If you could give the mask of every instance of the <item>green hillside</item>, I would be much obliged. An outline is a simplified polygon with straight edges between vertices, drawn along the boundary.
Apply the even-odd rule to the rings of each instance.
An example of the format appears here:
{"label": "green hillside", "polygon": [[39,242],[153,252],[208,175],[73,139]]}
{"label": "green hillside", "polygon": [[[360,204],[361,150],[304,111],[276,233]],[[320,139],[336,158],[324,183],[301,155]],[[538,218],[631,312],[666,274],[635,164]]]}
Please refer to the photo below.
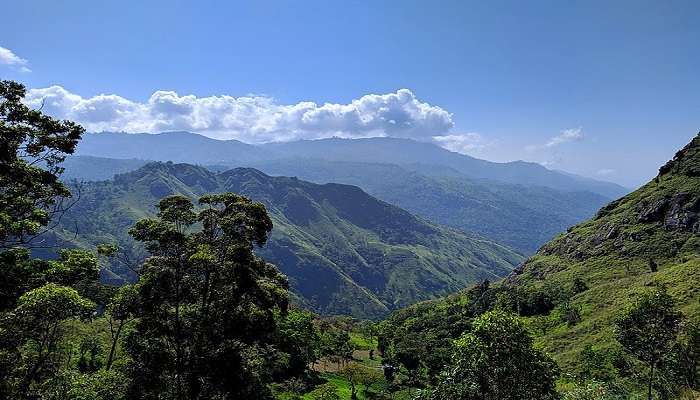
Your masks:
{"label": "green hillside", "polygon": [[593,216],[596,210],[611,199],[588,191],[561,191],[542,186],[528,186],[473,179],[455,170],[441,167],[418,164],[403,166],[389,164],[331,161],[316,159],[290,159],[253,164],[267,174],[294,176],[317,183],[337,182],[359,186],[373,196],[437,223],[476,233],[505,244],[526,255],[533,254],[545,243],[570,226]]}
{"label": "green hillside", "polygon": [[[469,178],[462,173],[451,168],[434,165],[412,164],[403,166],[381,163],[334,161],[317,159],[291,158],[264,162],[257,162],[247,165],[272,176],[293,176],[316,183],[339,183],[358,186],[371,195],[433,222],[478,234],[507,245],[525,255],[532,255],[544,244],[570,226],[592,217],[599,208],[612,199],[589,191],[562,191],[543,186],[520,185]],[[111,179],[115,174],[133,171],[148,163],[142,160],[105,158],[89,156],[71,156],[64,163],[64,179],[71,179],[91,181]],[[231,168],[213,165],[204,166],[213,171],[224,171]]]}
{"label": "green hillside", "polygon": [[[128,259],[137,259],[144,254],[127,236],[127,230],[137,219],[154,215],[157,200],[168,195],[179,193],[193,198],[203,193],[231,191],[244,194],[265,204],[275,223],[271,239],[261,253],[264,258],[276,264],[289,279],[297,302],[324,314],[347,314],[359,317],[375,318],[416,302],[453,292],[477,281],[504,277],[522,258],[517,253],[488,240],[424,221],[403,210],[369,196],[357,187],[335,184],[318,185],[292,178],[271,177],[253,169],[236,169],[216,174],[204,168],[184,164],[152,163],[134,172],[118,175],[111,181],[87,183],[80,188],[80,200],[61,220],[60,236],[76,244],[87,246],[103,243],[116,243],[127,250]],[[103,273],[103,280],[116,282],[135,278],[124,264],[115,263]]]}
{"label": "green hillside", "polygon": [[[687,315],[698,315],[700,294],[700,200],[700,136],[697,136],[670,161],[661,168],[656,178],[638,190],[610,204],[599,211],[596,217],[571,229],[546,245],[515,272],[508,280],[508,284],[521,287],[568,286],[577,278],[583,280],[589,289],[574,296],[571,300],[574,307],[581,307],[581,322],[572,328],[556,327],[541,338],[542,345],[555,355],[560,363],[572,366],[577,354],[585,345],[612,346],[612,318],[633,299],[652,286],[665,285]],[[650,264],[656,264],[657,270],[653,272]]]}
{"label": "green hillside", "polygon": [[[641,391],[639,383],[646,376],[645,367],[624,351],[614,335],[615,320],[638,299],[658,288],[665,288],[686,321],[697,321],[700,313],[700,165],[700,134],[661,168],[656,178],[636,191],[602,208],[593,219],[573,227],[545,245],[532,257],[516,268],[508,278],[496,284],[486,282],[442,299],[420,303],[394,313],[384,322],[380,342],[395,359],[415,353],[413,364],[417,362],[428,383],[449,363],[453,340],[470,329],[473,319],[489,310],[502,309],[515,312],[523,317],[539,348],[552,356],[561,370],[559,389],[566,393],[568,386],[592,375],[599,380],[613,379],[623,397],[594,397],[599,398],[627,398]],[[655,383],[655,390],[661,393],[668,389],[664,380],[672,379],[665,376]]]}

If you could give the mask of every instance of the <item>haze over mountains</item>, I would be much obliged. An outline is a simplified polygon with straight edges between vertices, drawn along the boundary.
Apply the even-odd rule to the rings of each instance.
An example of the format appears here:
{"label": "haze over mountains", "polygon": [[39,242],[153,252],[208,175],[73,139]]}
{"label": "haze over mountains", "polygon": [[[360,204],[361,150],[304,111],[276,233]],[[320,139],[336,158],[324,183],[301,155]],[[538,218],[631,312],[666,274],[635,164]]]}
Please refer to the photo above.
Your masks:
{"label": "haze over mountains", "polygon": [[494,163],[446,150],[436,145],[407,139],[389,138],[341,139],[337,138],[251,145],[235,140],[217,140],[189,132],[169,132],[158,134],[142,134],[108,133],[86,134],[78,147],[76,154],[109,158],[183,162],[204,165],[242,166],[249,163],[292,158],[309,158],[330,161],[343,161],[381,163],[404,165],[420,164],[449,167],[470,178],[491,180],[509,183],[544,186],[567,191],[590,191],[611,198],[615,198],[629,191],[619,185],[550,170],[538,164],[520,161],[505,163]]}
{"label": "haze over mountains", "polygon": [[521,162],[494,163],[448,151],[432,144],[403,139],[383,138],[357,139],[332,139],[269,144],[253,146],[233,140],[222,141],[187,132],[174,132],[161,134],[134,134],[112,133],[87,134],[78,147],[77,155],[66,160],[66,177],[87,180],[109,179],[115,174],[133,170],[152,160],[194,163],[220,171],[235,167],[253,167],[274,176],[295,176],[315,183],[343,183],[359,186],[373,196],[435,222],[482,235],[507,245],[524,254],[531,254],[552,237],[588,217],[613,198],[625,193],[627,189],[611,183],[602,182],[549,170],[537,164]]}
{"label": "haze over mountains", "polygon": [[[79,202],[62,219],[59,235],[73,244],[91,247],[101,243],[114,243],[126,250],[129,258],[139,258],[140,250],[126,232],[138,219],[155,215],[155,206],[161,198],[175,193],[195,198],[203,194],[229,191],[242,194],[265,204],[274,224],[272,236],[260,254],[287,275],[298,303],[325,314],[349,314],[357,317],[372,318],[383,316],[396,309],[419,301],[450,293],[483,279],[495,280],[506,275],[524,258],[514,251],[489,240],[425,221],[399,208],[375,199],[354,186],[335,184],[318,185],[293,178],[268,176],[254,169],[240,168],[218,173],[189,164],[151,163],[135,171],[117,176],[114,180],[83,184]],[[133,279],[133,275],[118,262],[103,272],[103,280],[117,282]]]}

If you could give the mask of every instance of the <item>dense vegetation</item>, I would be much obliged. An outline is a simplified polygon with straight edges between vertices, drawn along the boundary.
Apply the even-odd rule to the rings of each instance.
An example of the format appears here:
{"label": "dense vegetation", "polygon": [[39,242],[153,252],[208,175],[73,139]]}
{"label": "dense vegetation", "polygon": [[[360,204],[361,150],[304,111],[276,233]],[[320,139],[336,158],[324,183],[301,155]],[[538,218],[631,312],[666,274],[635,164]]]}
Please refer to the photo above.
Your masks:
{"label": "dense vegetation", "polygon": [[61,218],[59,234],[65,243],[91,248],[101,243],[118,244],[120,251],[103,274],[104,281],[118,283],[135,279],[131,265],[144,257],[143,251],[126,232],[138,219],[155,216],[154,205],[165,196],[179,194],[194,200],[205,193],[232,192],[243,194],[265,205],[274,224],[270,239],[257,253],[276,265],[289,279],[295,302],[327,315],[342,314],[372,318],[384,316],[390,311],[419,301],[450,293],[483,279],[497,279],[506,275],[522,260],[521,256],[505,247],[479,237],[429,223],[368,195],[356,187],[335,184],[317,185],[293,178],[271,177],[253,169],[240,168],[219,173],[187,164],[151,163],[136,171],[120,175],[109,181],[88,183],[76,186],[81,200]]}
{"label": "dense vegetation", "polygon": [[[260,399],[282,397],[313,388],[319,379],[309,368],[321,356],[346,362],[354,348],[347,324],[320,321],[308,312],[289,309],[287,280],[275,267],[255,254],[254,247],[265,245],[273,224],[264,206],[232,192],[200,196],[197,209],[188,197],[178,195],[163,197],[153,218],[139,219],[128,233],[144,244],[149,255],[134,271],[139,278],[134,284],[117,287],[99,283],[98,276],[100,259],[116,256],[118,249],[111,245],[98,245],[95,253],[76,249],[61,250],[58,260],[33,259],[30,253],[35,239],[44,234],[50,222],[68,210],[56,206],[72,194],[60,180],[62,159],[73,151],[83,128],[66,121],[57,121],[23,105],[24,86],[0,80],[0,182],[0,217],[3,221],[0,239],[0,398],[15,399]],[[354,365],[358,377],[366,386],[370,374]]]}
{"label": "dense vegetation", "polygon": [[255,167],[269,174],[293,176],[319,183],[333,182],[355,185],[380,199],[435,222],[470,232],[474,232],[509,246],[524,254],[533,254],[542,245],[567,228],[593,216],[596,210],[612,199],[595,193],[584,191],[563,191],[541,186],[531,186],[473,179],[454,169],[416,164],[405,166],[386,164],[349,162],[335,162],[305,159],[294,159],[255,164]]}

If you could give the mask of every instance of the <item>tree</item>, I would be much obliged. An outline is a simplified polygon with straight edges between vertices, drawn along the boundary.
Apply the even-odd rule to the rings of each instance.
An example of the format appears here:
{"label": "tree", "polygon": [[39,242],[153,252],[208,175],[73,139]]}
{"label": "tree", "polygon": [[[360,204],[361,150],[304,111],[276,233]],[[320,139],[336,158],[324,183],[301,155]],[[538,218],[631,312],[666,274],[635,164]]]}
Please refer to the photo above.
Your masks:
{"label": "tree", "polygon": [[652,389],[655,371],[670,351],[679,331],[682,314],[676,310],[673,298],[668,294],[664,288],[659,288],[649,293],[645,293],[630,307],[621,314],[615,321],[615,330],[616,338],[625,349],[649,367],[649,372],[647,380],[647,399],[652,400]]}
{"label": "tree", "polygon": [[[58,259],[49,261],[33,259],[27,247],[34,246],[33,240],[48,230],[51,220],[66,209],[64,202],[72,194],[60,180],[61,163],[74,149],[84,130],[73,122],[56,120],[26,106],[22,101],[26,93],[24,86],[16,82],[0,81],[0,398],[35,398],[43,386],[55,378],[64,356],[60,348],[66,325],[71,319],[91,317],[96,305],[83,296],[97,298],[100,293],[97,259],[93,254],[82,250],[61,250]],[[81,350],[84,356],[91,355],[82,366],[93,368],[97,365],[92,354],[94,347],[85,340]]]}
{"label": "tree", "polygon": [[105,366],[105,370],[110,370],[112,366],[119,341],[123,330],[125,326],[133,317],[137,310],[138,302],[138,293],[136,289],[133,285],[126,285],[119,288],[109,304],[107,305],[106,316],[109,326],[111,343],[108,357]]}
{"label": "tree", "polygon": [[429,399],[438,400],[518,400],[556,399],[555,382],[557,368],[553,360],[543,353],[533,347],[533,340],[517,316],[497,310],[486,313],[475,319],[472,331],[462,335],[455,343],[451,364],[445,370],[438,385],[425,396]]}
{"label": "tree", "polygon": [[576,306],[569,300],[565,300],[559,307],[560,317],[562,321],[566,322],[569,327],[575,326],[577,324],[581,321],[581,306]]}
{"label": "tree", "polygon": [[5,249],[15,246],[29,243],[51,219],[54,214],[63,210],[61,199],[70,197],[70,191],[59,179],[62,169],[60,165],[66,155],[72,153],[84,130],[81,126],[69,121],[58,121],[26,106],[22,101],[26,93],[25,86],[11,81],[0,81],[0,249]]}
{"label": "tree", "polygon": [[23,351],[15,354],[15,367],[9,375],[5,378],[10,385],[16,388],[15,396],[20,397],[28,396],[33,389],[32,385],[56,374],[58,369],[60,352],[58,346],[64,330],[66,321],[75,318],[85,319],[91,317],[95,310],[95,304],[79,295],[75,289],[59,286],[52,282],[23,294],[19,299],[17,307],[7,315],[3,325],[7,330],[3,330],[1,340],[6,345],[10,344]]}
{"label": "tree", "polygon": [[580,353],[578,365],[578,373],[579,377],[583,382],[587,381],[608,382],[615,378],[615,371],[606,353],[595,349],[591,345],[587,345]]}
{"label": "tree", "polygon": [[364,374],[362,374],[360,378],[360,382],[364,387],[364,397],[368,399],[370,394],[369,392],[372,387],[380,384],[384,382],[384,378],[383,373],[376,369],[370,368],[366,368]]}
{"label": "tree", "polygon": [[310,394],[310,397],[315,400],[339,400],[341,399],[337,392],[337,386],[331,382],[317,386]]}
{"label": "tree", "polygon": [[380,372],[356,363],[349,363],[337,373],[345,378],[346,378],[350,385],[351,389],[351,399],[356,400],[358,391],[361,385],[365,387],[365,396],[371,386],[371,385],[383,379]]}
{"label": "tree", "polygon": [[654,259],[650,258],[648,261],[649,268],[651,273],[659,271],[658,270],[658,266]]}
{"label": "tree", "polygon": [[340,328],[329,323],[323,323],[320,328],[320,335],[319,352],[321,356],[327,357],[337,363],[339,368],[342,362],[343,364],[352,359],[352,356],[355,349],[354,345],[349,334],[344,328]]}
{"label": "tree", "polygon": [[588,290],[588,286],[582,278],[576,277],[573,281],[571,291],[573,295],[575,295],[583,292],[587,290]]}
{"label": "tree", "polygon": [[700,319],[696,318],[687,323],[682,331],[680,340],[674,346],[673,356],[674,360],[674,372],[677,384],[696,390],[700,387]]}
{"label": "tree", "polygon": [[313,363],[317,361],[319,353],[319,334],[313,323],[314,321],[314,314],[306,311],[291,310],[285,317],[280,319],[278,326],[279,332],[279,345],[281,349],[290,355],[288,372],[294,376],[298,376],[309,368]]}
{"label": "tree", "polygon": [[369,345],[369,353],[370,359],[373,359],[376,340],[378,333],[378,328],[377,323],[367,320],[361,323],[360,327],[360,331],[366,341]]}
{"label": "tree", "polygon": [[47,283],[51,282],[64,286],[73,286],[84,296],[95,295],[97,281],[99,277],[99,269],[95,255],[87,251],[78,249],[60,250],[58,260],[41,260],[32,258],[28,248],[14,248],[0,253],[0,312],[8,311],[16,307],[18,298],[28,291],[39,287]]}
{"label": "tree", "polygon": [[277,318],[287,313],[287,281],[275,267],[254,255],[254,246],[263,246],[272,227],[272,223],[263,205],[232,193],[200,197],[201,211],[196,211],[191,201],[183,196],[173,196],[161,199],[157,218],[141,220],[130,230],[135,239],[143,242],[151,255],[144,263],[140,280],[135,286],[138,296],[137,318],[133,328],[126,337],[126,349],[133,361],[131,368],[131,394],[137,398],[195,399],[200,398],[263,398],[270,395],[266,385],[270,380],[270,359],[275,351],[272,347],[277,329]]}

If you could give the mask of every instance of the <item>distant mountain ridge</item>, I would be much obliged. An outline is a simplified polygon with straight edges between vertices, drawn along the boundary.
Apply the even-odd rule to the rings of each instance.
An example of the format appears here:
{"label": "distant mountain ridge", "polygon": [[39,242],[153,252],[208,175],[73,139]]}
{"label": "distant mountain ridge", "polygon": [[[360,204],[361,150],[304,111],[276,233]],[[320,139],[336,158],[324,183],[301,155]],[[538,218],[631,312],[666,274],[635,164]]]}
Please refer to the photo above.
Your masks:
{"label": "distant mountain ridge", "polygon": [[[230,191],[246,195],[265,204],[275,225],[270,241],[261,251],[261,255],[278,266],[288,276],[297,302],[325,314],[346,314],[368,318],[380,317],[397,308],[459,289],[482,279],[496,279],[505,275],[522,260],[522,256],[503,246],[483,238],[427,222],[397,207],[376,199],[354,186],[335,184],[318,185],[294,178],[272,177],[252,168],[239,168],[218,173],[193,165],[169,163],[150,163],[135,171],[118,175],[112,180],[82,184],[80,201],[62,219],[58,235],[81,246],[93,246],[99,243],[116,243],[138,255],[138,250],[125,232],[136,220],[155,214],[154,206],[161,197],[177,193],[194,198],[204,193]],[[114,264],[111,269],[104,271],[103,279],[115,281],[129,275],[128,270]],[[74,227],[78,227],[78,236],[73,240]]]}
{"label": "distant mountain ridge", "polygon": [[590,192],[565,192],[539,186],[527,186],[471,179],[456,171],[452,174],[449,168],[423,165],[405,165],[368,163],[306,159],[289,159],[252,164],[257,168],[270,175],[289,175],[317,183],[335,182],[359,186],[372,195],[437,223],[480,234],[512,247],[524,254],[532,254],[544,243],[569,227],[592,216],[597,209],[609,202],[609,198]]}
{"label": "distant mountain ridge", "polygon": [[395,164],[399,165],[418,164],[438,165],[451,168],[471,178],[526,185],[544,186],[565,191],[590,191],[613,199],[627,193],[627,189],[613,183],[598,181],[550,170],[538,164],[520,161],[505,163],[495,163],[452,152],[430,143],[419,142],[408,139],[386,138],[346,139],[337,138],[251,145],[234,140],[214,140],[195,133],[183,132],[169,132],[157,134],[98,133],[85,134],[75,154],[112,158],[133,158],[158,161],[170,161],[206,165],[219,164],[229,166],[246,166],[250,163],[292,158],[311,158],[329,161],[344,161]]}
{"label": "distant mountain ridge", "polygon": [[[371,195],[436,223],[479,234],[509,246],[524,254],[533,254],[543,244],[567,228],[593,216],[596,210],[609,202],[609,198],[590,192],[566,192],[539,186],[527,186],[472,179],[449,167],[419,164],[399,166],[394,164],[327,161],[316,159],[291,158],[261,162],[250,162],[250,166],[274,176],[293,176],[315,183],[341,183],[360,187]],[[109,180],[116,174],[134,170],[149,162],[141,160],[119,159],[107,159],[88,156],[72,156],[66,160],[64,178],[83,180]],[[223,166],[206,166],[209,170],[222,171],[229,169]]]}

